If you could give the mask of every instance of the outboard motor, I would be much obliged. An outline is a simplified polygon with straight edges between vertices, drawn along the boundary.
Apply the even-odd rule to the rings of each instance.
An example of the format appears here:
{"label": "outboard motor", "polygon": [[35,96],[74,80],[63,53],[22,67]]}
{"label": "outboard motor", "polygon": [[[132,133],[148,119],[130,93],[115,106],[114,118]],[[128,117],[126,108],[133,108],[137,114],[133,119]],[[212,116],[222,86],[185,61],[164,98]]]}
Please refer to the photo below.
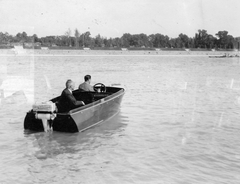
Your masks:
{"label": "outboard motor", "polygon": [[54,103],[50,101],[47,102],[36,104],[33,105],[33,111],[35,112],[35,116],[37,120],[38,119],[42,120],[43,128],[44,126],[44,131],[46,132],[50,130],[51,130],[50,124],[49,120],[53,120],[56,116],[56,107]]}

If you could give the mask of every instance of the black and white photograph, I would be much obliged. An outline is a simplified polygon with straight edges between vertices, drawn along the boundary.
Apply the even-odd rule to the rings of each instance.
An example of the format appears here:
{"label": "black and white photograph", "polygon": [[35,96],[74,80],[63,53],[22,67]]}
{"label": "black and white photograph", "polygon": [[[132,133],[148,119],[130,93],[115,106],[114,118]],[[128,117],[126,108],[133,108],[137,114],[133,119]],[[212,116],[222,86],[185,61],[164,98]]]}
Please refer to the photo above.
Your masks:
{"label": "black and white photograph", "polygon": [[26,0],[0,0],[0,184],[240,184],[240,0],[235,0]]}

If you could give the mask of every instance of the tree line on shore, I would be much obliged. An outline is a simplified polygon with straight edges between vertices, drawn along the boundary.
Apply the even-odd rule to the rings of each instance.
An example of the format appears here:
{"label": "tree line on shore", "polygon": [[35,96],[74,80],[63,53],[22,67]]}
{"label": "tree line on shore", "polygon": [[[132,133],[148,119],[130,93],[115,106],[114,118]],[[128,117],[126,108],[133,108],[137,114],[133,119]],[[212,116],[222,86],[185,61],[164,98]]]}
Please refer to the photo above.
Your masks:
{"label": "tree line on shore", "polygon": [[17,44],[28,44],[51,47],[63,47],[80,48],[87,47],[92,48],[96,47],[101,48],[159,48],[193,48],[216,49],[239,49],[240,37],[234,37],[228,34],[228,31],[218,31],[214,36],[207,33],[207,30],[199,29],[197,33],[195,33],[194,37],[190,37],[185,34],[181,33],[177,38],[171,38],[166,35],[160,34],[161,33],[147,35],[143,33],[139,34],[135,34],[125,33],[121,37],[111,38],[102,37],[99,33],[96,37],[91,37],[91,33],[88,31],[81,34],[77,29],[75,29],[73,35],[71,30],[69,28],[64,35],[58,36],[48,36],[39,38],[36,34],[28,36],[26,32],[18,33],[14,36],[7,33],[0,32],[0,46],[7,46]]}

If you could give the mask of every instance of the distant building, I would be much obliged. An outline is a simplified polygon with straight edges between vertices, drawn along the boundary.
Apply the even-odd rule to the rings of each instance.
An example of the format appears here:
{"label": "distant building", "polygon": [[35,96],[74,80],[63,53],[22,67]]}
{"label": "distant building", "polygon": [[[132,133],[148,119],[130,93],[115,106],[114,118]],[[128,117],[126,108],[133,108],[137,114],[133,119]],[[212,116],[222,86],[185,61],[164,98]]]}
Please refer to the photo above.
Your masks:
{"label": "distant building", "polygon": [[41,44],[40,42],[39,42],[35,42],[35,46],[39,46],[40,48]]}
{"label": "distant building", "polygon": [[23,46],[27,48],[29,48],[40,47],[41,45],[41,43],[39,42],[34,43],[30,42],[26,43],[24,43]]}
{"label": "distant building", "polygon": [[122,51],[127,51],[129,49],[125,48],[121,48]]}
{"label": "distant building", "polygon": [[42,50],[49,50],[49,48],[47,47],[41,47]]}
{"label": "distant building", "polygon": [[90,48],[85,48],[87,47],[83,48],[85,50],[90,50]]}
{"label": "distant building", "polygon": [[24,43],[24,45],[23,43],[24,47],[29,48],[33,48],[34,47],[34,43]]}
{"label": "distant building", "polygon": [[19,42],[15,43],[11,43],[11,46],[23,46],[23,43]]}

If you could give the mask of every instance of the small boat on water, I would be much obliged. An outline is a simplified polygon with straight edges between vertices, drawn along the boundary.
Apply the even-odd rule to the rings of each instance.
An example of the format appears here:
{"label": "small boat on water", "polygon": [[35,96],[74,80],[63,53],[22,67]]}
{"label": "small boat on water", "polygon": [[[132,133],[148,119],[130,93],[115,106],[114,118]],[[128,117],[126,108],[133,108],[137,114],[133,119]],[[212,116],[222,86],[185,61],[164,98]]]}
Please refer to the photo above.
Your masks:
{"label": "small boat on water", "polygon": [[73,94],[76,99],[80,101],[84,101],[86,105],[73,109],[68,112],[61,113],[57,112],[58,100],[60,99],[60,96],[52,99],[48,102],[37,105],[33,105],[33,109],[28,112],[27,113],[24,120],[24,129],[36,131],[46,131],[46,125],[50,126],[54,131],[69,132],[81,132],[94,126],[112,117],[118,113],[123,96],[125,92],[124,88],[114,87],[105,87],[105,85],[101,85],[105,88],[99,92],[84,92],[77,90],[73,91]]}
{"label": "small boat on water", "polygon": [[226,55],[221,55],[209,56],[209,58],[229,58],[240,57],[239,55],[228,55],[224,54]]}
{"label": "small boat on water", "polygon": [[226,56],[222,55],[218,56],[209,56],[209,58],[226,58]]}

